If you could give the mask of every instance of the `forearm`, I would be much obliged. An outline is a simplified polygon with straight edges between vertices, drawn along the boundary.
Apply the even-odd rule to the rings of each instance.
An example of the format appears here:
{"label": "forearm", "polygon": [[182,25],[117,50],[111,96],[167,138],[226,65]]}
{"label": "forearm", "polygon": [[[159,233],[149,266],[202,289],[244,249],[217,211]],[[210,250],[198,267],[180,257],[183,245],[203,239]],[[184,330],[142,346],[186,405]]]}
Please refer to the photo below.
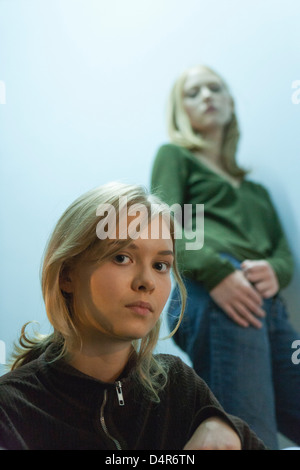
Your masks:
{"label": "forearm", "polygon": [[226,421],[219,417],[215,416],[205,420],[199,425],[185,446],[183,450],[241,450],[242,447],[241,440],[238,434]]}
{"label": "forearm", "polygon": [[289,252],[281,253],[277,253],[272,257],[265,258],[267,262],[268,261],[276,274],[279,283],[280,289],[287,287],[291,280],[293,275],[294,269],[294,262],[292,257]]}
{"label": "forearm", "polygon": [[235,416],[226,414],[220,415],[212,416],[204,420],[196,429],[186,444],[183,450],[267,450],[267,448],[254,432],[250,429],[246,422]]}
{"label": "forearm", "polygon": [[178,255],[179,264],[183,275],[189,278],[202,283],[202,284],[209,292],[224,279],[229,275],[235,271],[235,268],[230,261],[222,257],[212,249],[206,246],[204,241],[204,246],[198,250],[187,250],[186,245],[187,239],[183,236],[181,240],[176,240],[176,248]]}

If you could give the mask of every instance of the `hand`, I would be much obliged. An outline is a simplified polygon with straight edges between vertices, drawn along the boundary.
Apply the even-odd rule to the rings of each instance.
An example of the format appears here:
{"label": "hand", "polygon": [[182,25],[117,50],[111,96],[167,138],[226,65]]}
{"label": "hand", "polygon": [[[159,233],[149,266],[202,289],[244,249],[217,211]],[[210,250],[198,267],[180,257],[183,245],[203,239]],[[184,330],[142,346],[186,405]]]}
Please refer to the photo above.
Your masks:
{"label": "hand", "polygon": [[276,275],[272,267],[267,261],[263,260],[245,260],[241,265],[243,271],[246,278],[255,286],[256,290],[260,293],[263,298],[269,298],[274,296],[279,290],[279,283]]}
{"label": "hand", "polygon": [[207,419],[201,423],[185,446],[183,450],[241,450],[241,442],[237,433],[224,421],[218,417],[213,417]]}
{"label": "hand", "polygon": [[258,317],[264,318],[266,312],[261,308],[262,302],[262,297],[246,278],[243,272],[239,270],[236,270],[225,278],[215,287],[209,292],[212,298],[216,303],[234,322],[243,327],[247,327],[251,325],[256,328],[261,328],[263,323],[256,318]]}

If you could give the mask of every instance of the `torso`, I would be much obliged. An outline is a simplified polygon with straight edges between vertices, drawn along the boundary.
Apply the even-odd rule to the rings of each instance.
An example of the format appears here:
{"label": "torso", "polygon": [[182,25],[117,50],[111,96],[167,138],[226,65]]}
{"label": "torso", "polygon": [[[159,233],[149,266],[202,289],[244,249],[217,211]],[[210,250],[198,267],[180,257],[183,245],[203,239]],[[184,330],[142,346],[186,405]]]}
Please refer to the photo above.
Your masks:
{"label": "torso", "polygon": [[224,170],[212,160],[207,157],[203,154],[199,152],[195,151],[196,152],[191,152],[195,157],[198,160],[203,164],[216,173],[232,184],[232,186],[237,188],[240,186],[241,182],[241,178],[234,177]]}

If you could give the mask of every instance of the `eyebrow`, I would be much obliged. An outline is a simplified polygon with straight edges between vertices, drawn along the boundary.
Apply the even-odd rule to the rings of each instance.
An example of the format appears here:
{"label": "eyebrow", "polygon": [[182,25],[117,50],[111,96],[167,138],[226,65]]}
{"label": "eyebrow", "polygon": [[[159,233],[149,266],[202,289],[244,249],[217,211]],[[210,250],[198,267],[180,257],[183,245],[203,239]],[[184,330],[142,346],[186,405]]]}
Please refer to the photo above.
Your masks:
{"label": "eyebrow", "polygon": [[199,88],[204,85],[213,85],[217,84],[221,86],[222,86],[222,83],[216,79],[216,80],[211,79],[211,80],[206,81],[202,82],[197,81],[193,82],[190,84],[187,82],[183,88],[184,91],[187,91],[195,88]]}
{"label": "eyebrow", "polygon": [[174,252],[170,250],[165,250],[163,251],[159,251],[158,254],[163,255],[170,255],[174,257],[175,257]]}
{"label": "eyebrow", "polygon": [[[163,250],[161,251],[160,251],[156,254],[163,255],[170,255],[174,257],[175,257],[174,252],[171,250]],[[132,243],[127,247],[130,248],[134,249],[135,250],[140,248],[134,243]]]}

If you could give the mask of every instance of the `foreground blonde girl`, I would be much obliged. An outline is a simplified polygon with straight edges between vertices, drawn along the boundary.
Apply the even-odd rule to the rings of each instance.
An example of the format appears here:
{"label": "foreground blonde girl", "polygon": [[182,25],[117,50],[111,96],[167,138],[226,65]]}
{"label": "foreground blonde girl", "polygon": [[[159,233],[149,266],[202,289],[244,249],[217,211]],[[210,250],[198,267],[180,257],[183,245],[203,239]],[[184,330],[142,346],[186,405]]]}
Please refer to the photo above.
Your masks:
{"label": "foreground blonde girl", "polygon": [[[43,338],[29,339],[23,330],[21,344],[11,371],[0,379],[0,446],[9,449],[184,449],[250,449],[265,448],[262,443],[243,421],[226,414],[206,385],[194,372],[178,358],[166,354],[154,355],[153,351],[158,340],[161,314],[170,292],[172,270],[181,290],[184,304],[184,289],[177,270],[173,235],[174,228],[166,207],[139,187],[114,183],[95,189],[80,197],[67,209],[58,222],[46,249],[42,273],[42,287],[47,315],[53,327],[53,334]],[[147,223],[141,224],[140,236],[134,238],[126,237],[99,239],[95,231],[102,217],[96,216],[100,204],[108,204],[119,212],[118,201],[122,196],[127,198],[129,212],[136,203],[148,209]],[[148,234],[158,233],[161,227],[168,236],[151,239]],[[128,215],[127,223],[132,222],[139,215]]]}

